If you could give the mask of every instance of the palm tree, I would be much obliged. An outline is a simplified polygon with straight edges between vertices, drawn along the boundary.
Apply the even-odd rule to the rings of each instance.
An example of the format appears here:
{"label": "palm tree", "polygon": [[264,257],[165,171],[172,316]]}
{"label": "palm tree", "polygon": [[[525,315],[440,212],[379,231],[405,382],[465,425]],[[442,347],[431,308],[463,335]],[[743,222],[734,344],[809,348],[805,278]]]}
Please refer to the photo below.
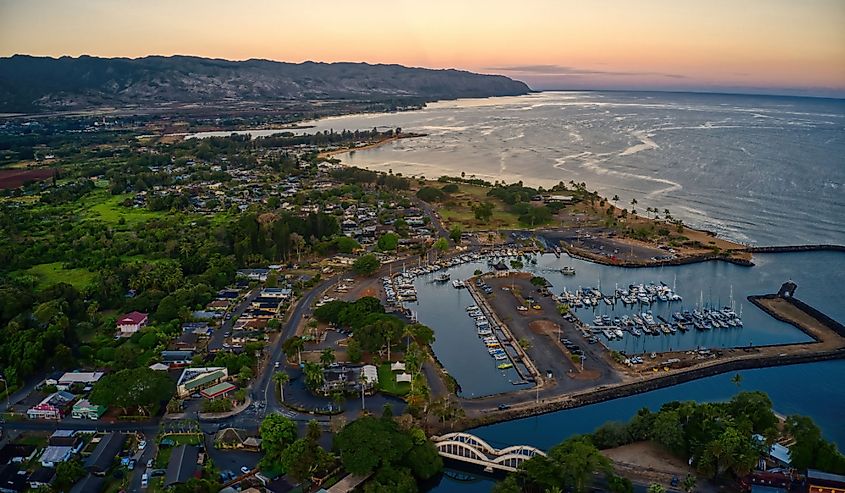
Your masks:
{"label": "palm tree", "polygon": [[314,363],[306,362],[303,370],[306,384],[310,389],[314,390],[321,386],[324,382],[323,370],[321,366]]}
{"label": "palm tree", "polygon": [[665,487],[658,483],[651,483],[647,489],[647,493],[666,493],[666,491]]}
{"label": "palm tree", "polygon": [[740,387],[742,380],[742,375],[738,373],[731,378],[731,382],[735,384],[738,387]]}
{"label": "palm tree", "polygon": [[298,363],[301,364],[301,352],[304,347],[305,342],[302,338],[298,336],[294,336],[289,339],[285,340],[283,344],[283,349],[284,353],[288,358],[292,358],[294,355],[298,355]]}
{"label": "palm tree", "polygon": [[279,385],[280,391],[280,400],[284,403],[283,386],[291,380],[289,376],[285,371],[282,371],[274,373],[273,378],[274,382]]}
{"label": "palm tree", "polygon": [[691,493],[695,488],[697,481],[696,477],[691,475],[687,475],[682,484],[684,491],[688,493]]}
{"label": "palm tree", "polygon": [[326,348],[321,352],[320,361],[324,366],[328,366],[336,361],[334,350],[331,348]]}

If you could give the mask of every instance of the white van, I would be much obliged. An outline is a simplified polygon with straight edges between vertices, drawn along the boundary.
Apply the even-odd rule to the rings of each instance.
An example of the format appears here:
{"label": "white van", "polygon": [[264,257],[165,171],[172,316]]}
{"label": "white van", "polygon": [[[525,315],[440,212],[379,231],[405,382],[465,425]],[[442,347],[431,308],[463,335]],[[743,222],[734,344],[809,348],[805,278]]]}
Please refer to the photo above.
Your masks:
{"label": "white van", "polygon": [[142,488],[146,488],[148,485],[148,475],[149,474],[145,473],[142,475],[141,482],[141,486]]}

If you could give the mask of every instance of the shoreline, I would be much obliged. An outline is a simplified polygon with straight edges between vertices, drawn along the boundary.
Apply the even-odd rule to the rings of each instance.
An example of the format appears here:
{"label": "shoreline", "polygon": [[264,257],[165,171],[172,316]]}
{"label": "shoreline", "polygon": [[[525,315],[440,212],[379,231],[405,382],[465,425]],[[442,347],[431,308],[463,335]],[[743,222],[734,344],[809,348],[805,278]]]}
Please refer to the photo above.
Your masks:
{"label": "shoreline", "polygon": [[[374,142],[362,146],[354,147],[350,147],[325,151],[318,153],[318,159],[327,159],[337,155],[349,153],[361,150],[370,150],[385,145],[389,143],[398,141],[402,139],[423,137],[428,134],[412,133],[401,133],[403,134],[393,136]],[[341,162],[342,165],[347,166],[351,166],[349,165]],[[384,172],[376,171],[380,173]]]}

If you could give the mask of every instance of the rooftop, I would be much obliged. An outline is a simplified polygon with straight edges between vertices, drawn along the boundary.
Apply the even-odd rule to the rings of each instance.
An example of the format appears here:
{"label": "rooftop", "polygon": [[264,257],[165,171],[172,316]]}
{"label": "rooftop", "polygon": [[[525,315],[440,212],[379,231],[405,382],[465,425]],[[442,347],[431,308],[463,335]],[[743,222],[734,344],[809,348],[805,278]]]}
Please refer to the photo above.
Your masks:
{"label": "rooftop", "polygon": [[166,487],[173,485],[187,482],[193,475],[197,465],[198,453],[198,447],[189,445],[179,445],[173,449],[168,464],[164,485]]}
{"label": "rooftop", "polygon": [[135,311],[122,315],[118,320],[118,324],[138,324],[142,322],[148,318],[148,314],[140,312]]}

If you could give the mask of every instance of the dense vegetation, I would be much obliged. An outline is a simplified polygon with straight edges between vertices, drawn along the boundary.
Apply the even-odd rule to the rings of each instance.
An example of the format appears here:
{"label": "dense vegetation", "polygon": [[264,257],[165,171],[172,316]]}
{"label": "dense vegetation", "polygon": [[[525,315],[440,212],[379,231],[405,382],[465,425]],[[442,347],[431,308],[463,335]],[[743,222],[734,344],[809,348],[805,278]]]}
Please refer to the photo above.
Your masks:
{"label": "dense vegetation", "polygon": [[823,439],[817,426],[808,417],[790,416],[782,430],[773,411],[771,402],[766,394],[759,392],[742,392],[726,402],[698,403],[692,401],[666,403],[655,413],[644,407],[626,423],[612,422],[606,423],[591,434],[573,437],[551,449],[547,458],[537,456],[523,464],[519,472],[497,486],[497,492],[540,491],[556,488],[586,491],[594,472],[602,472],[612,477],[609,461],[597,451],[637,442],[652,441],[681,459],[687,461],[704,477],[741,477],[749,473],[771,444],[784,433],[795,440],[791,455],[792,466],[799,470],[815,468],[838,473],[845,473],[845,458],[833,444]]}
{"label": "dense vegetation", "polygon": [[417,480],[429,479],[442,470],[442,461],[435,448],[420,428],[414,427],[401,428],[389,414],[380,418],[369,416],[362,417],[348,424],[335,436],[334,447],[340,458],[345,470],[353,474],[365,475],[374,473],[372,479],[366,483],[365,492],[417,492]]}

